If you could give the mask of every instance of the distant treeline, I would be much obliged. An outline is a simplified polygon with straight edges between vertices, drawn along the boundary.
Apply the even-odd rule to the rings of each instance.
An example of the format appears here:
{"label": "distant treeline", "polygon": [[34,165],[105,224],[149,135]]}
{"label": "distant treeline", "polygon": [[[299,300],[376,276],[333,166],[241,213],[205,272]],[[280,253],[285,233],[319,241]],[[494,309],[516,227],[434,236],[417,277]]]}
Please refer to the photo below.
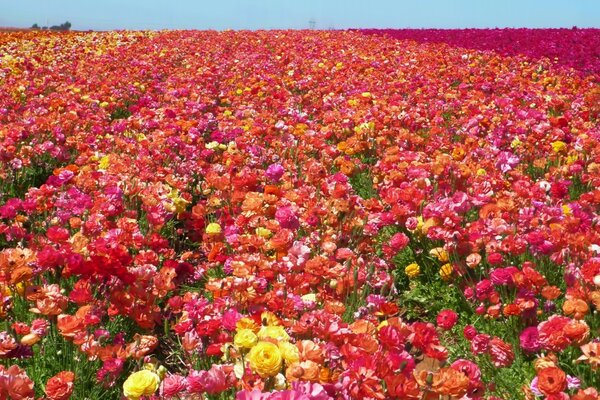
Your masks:
{"label": "distant treeline", "polygon": [[31,29],[38,30],[43,30],[64,31],[69,31],[71,27],[71,23],[67,20],[66,22],[60,25],[55,25],[48,27],[45,26],[41,27],[36,23],[32,25]]}

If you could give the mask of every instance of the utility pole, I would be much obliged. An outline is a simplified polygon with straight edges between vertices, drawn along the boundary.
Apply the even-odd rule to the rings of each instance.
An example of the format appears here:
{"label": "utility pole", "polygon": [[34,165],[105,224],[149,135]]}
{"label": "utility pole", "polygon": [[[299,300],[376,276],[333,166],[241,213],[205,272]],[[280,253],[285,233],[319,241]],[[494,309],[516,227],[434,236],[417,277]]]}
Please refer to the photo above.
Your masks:
{"label": "utility pole", "polygon": [[316,20],[313,18],[312,17],[309,21],[309,26],[311,30],[314,30],[316,24]]}

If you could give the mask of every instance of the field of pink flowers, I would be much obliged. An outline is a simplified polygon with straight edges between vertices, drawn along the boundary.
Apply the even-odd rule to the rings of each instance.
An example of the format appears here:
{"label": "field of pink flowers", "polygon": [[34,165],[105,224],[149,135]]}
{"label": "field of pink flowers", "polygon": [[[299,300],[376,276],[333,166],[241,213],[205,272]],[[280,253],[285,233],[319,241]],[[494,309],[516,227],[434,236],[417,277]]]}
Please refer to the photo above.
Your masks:
{"label": "field of pink flowers", "polygon": [[[457,31],[443,33],[449,40],[419,41],[408,30],[374,35],[353,31],[191,31],[75,33],[17,32],[0,34],[0,399],[214,399],[263,400],[434,399],[502,399],[597,400],[600,387],[600,155],[598,31],[575,30],[573,35],[556,35],[552,51],[525,31],[487,31],[480,42]],[[507,36],[521,38],[517,53],[505,53]],[[536,39],[554,34],[549,31],[534,31]]]}

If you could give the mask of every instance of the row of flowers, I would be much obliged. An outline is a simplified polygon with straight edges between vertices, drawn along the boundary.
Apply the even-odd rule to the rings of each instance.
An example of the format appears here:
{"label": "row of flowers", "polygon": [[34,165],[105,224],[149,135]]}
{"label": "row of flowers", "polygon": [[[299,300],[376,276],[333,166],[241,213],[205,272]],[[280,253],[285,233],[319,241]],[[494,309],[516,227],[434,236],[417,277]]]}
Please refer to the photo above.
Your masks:
{"label": "row of flowers", "polygon": [[[224,396],[241,399],[504,398],[522,384],[524,397],[597,399],[598,329],[595,313],[600,304],[600,219],[599,91],[594,77],[551,68],[549,61],[412,42],[353,32],[182,32],[22,33],[0,35],[0,281],[1,289],[0,392],[15,399],[86,397],[98,390],[131,399]],[[405,296],[434,286],[458,301],[452,304],[429,303],[425,310],[412,309]],[[511,388],[496,384],[495,374],[516,368]],[[59,351],[62,364],[50,361],[54,350]]]}

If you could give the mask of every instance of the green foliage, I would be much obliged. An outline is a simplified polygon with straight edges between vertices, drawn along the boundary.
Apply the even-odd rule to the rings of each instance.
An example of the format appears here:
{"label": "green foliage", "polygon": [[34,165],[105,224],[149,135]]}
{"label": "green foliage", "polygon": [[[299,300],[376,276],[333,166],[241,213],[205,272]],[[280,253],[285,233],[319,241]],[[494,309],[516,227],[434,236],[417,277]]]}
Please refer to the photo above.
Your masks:
{"label": "green foliage", "polygon": [[352,175],[349,179],[351,185],[357,194],[364,199],[374,198],[378,196],[377,192],[373,186],[373,178],[371,174],[370,170],[366,169]]}

